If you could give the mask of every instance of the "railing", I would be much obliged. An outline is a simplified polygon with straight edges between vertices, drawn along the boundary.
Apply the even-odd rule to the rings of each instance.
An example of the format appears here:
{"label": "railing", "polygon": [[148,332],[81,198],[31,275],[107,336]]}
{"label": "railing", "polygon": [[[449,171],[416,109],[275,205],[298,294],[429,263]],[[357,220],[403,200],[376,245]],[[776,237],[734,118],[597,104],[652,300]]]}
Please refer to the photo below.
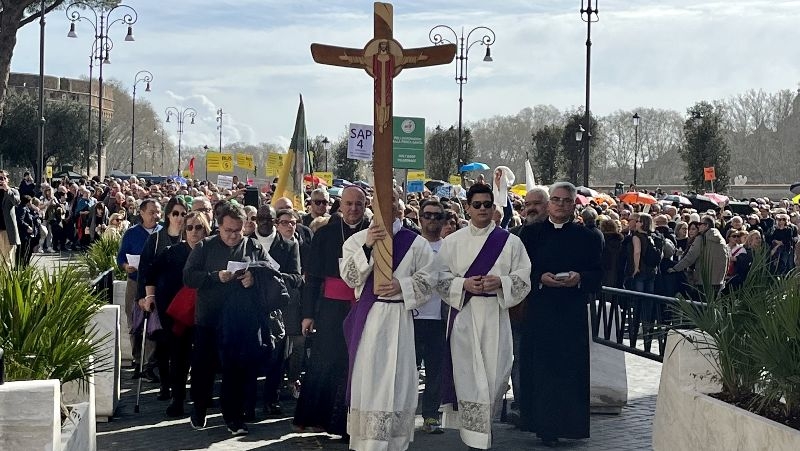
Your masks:
{"label": "railing", "polygon": [[113,304],[113,289],[114,273],[113,269],[108,269],[102,273],[90,282],[90,286],[95,294],[97,294],[109,304]]}
{"label": "railing", "polygon": [[594,342],[660,362],[662,362],[665,350],[668,329],[678,328],[670,307],[681,301],[674,298],[608,287],[603,287],[598,300],[590,304],[590,309],[592,328],[592,338]]}

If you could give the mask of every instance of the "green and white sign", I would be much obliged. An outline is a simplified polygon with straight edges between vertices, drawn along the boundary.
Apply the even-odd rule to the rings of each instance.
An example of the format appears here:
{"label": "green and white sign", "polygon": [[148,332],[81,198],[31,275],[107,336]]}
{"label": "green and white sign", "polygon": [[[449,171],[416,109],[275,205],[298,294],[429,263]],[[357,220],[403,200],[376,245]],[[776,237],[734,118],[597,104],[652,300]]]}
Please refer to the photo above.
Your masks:
{"label": "green and white sign", "polygon": [[393,117],[393,167],[400,169],[424,169],[425,163],[424,153],[425,145],[425,118],[401,117]]}

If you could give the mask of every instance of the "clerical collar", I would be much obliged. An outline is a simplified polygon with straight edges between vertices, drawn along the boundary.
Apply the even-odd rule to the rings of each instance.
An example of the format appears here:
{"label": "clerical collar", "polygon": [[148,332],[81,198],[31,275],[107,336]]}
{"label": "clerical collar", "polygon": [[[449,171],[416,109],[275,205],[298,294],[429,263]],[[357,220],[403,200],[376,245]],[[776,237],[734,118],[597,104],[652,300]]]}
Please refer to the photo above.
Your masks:
{"label": "clerical collar", "polygon": [[482,228],[477,226],[471,221],[470,221],[468,226],[470,230],[473,235],[482,235],[486,233],[491,232],[496,226],[494,221],[490,221],[488,225]]}
{"label": "clerical collar", "polygon": [[555,229],[560,229],[570,222],[571,221],[567,221],[563,223],[557,223],[553,222],[552,218],[548,216],[548,221],[553,225]]}
{"label": "clerical collar", "polygon": [[402,221],[399,219],[395,219],[392,224],[392,233],[393,235],[397,234],[402,227]]}
{"label": "clerical collar", "polygon": [[356,229],[362,224],[363,220],[363,218],[355,224],[352,225],[346,222],[344,218],[342,217],[341,221],[344,225],[348,226],[351,230],[355,230]]}

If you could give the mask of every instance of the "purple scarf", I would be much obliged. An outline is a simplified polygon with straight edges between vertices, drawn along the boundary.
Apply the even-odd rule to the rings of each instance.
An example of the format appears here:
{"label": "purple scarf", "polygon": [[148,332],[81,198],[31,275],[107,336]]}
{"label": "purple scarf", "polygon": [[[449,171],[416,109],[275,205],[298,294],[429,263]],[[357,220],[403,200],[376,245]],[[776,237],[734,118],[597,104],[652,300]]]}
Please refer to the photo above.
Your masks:
{"label": "purple scarf", "polygon": [[[351,396],[351,383],[354,364],[358,348],[368,315],[371,308],[378,299],[374,292],[374,276],[370,274],[365,283],[358,301],[348,314],[343,323],[344,334],[349,356],[349,365],[346,392],[346,402],[349,407]],[[395,271],[418,235],[408,229],[402,228],[393,236],[392,266]]]}
{"label": "purple scarf", "polygon": [[[481,249],[463,277],[467,278],[480,275],[487,275],[498,259],[510,234],[505,230],[496,226],[495,229],[490,233]],[[453,374],[453,366],[450,342],[450,338],[454,322],[459,310],[451,306],[451,312],[447,326],[447,339],[442,369],[441,404],[452,404],[455,411],[458,407]],[[462,308],[467,305],[473,294],[466,291]]]}

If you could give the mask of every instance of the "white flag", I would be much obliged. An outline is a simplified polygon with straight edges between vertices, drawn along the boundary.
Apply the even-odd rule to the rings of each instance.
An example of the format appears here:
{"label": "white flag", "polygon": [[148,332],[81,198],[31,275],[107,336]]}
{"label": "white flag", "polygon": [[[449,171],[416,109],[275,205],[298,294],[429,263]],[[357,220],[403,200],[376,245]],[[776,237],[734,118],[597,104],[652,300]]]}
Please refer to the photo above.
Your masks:
{"label": "white flag", "polygon": [[526,185],[526,190],[529,191],[536,186],[535,179],[530,162],[530,161],[526,159],[525,163]]}

